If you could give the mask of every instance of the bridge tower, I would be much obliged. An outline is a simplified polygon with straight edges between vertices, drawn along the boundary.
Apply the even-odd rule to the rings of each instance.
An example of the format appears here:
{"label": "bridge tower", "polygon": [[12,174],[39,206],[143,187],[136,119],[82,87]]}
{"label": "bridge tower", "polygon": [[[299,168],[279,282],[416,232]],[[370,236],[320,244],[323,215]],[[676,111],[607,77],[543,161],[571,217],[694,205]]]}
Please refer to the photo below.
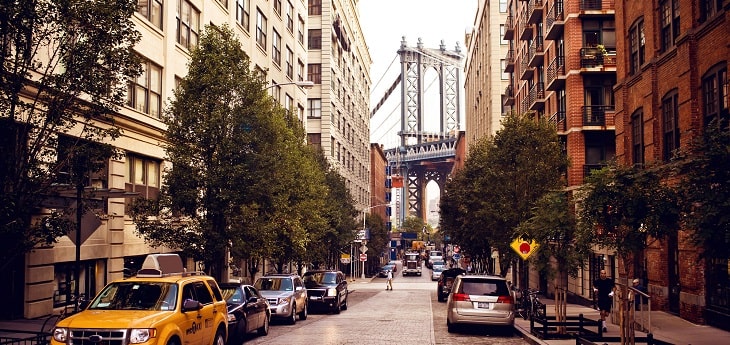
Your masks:
{"label": "bridge tower", "polygon": [[[400,223],[408,216],[416,216],[426,220],[425,193],[426,185],[434,180],[442,191],[453,166],[455,152],[454,148],[460,125],[460,76],[462,55],[458,43],[454,51],[447,51],[442,40],[439,49],[424,48],[420,38],[416,47],[408,47],[404,36],[399,51],[401,66],[400,78],[394,85],[399,82],[401,86],[401,128],[398,134],[401,140],[399,149],[386,150],[386,156],[394,174],[394,179],[403,179],[403,184],[396,197],[397,203],[396,210]],[[424,76],[429,69],[433,69],[438,76],[440,125],[439,132],[424,132],[424,103],[425,83]],[[401,187],[396,182],[393,187]],[[390,92],[395,88],[391,87]]]}

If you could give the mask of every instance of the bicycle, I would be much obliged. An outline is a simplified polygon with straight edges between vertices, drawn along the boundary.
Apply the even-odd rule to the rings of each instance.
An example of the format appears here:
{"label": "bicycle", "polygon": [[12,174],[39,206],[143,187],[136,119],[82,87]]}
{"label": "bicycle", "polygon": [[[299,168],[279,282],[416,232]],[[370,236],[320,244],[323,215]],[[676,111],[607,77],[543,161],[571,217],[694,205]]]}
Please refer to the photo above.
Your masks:
{"label": "bicycle", "polygon": [[541,292],[539,291],[528,288],[520,290],[521,296],[520,294],[517,312],[522,318],[526,320],[534,318],[544,318],[544,304],[540,302],[538,294]]}

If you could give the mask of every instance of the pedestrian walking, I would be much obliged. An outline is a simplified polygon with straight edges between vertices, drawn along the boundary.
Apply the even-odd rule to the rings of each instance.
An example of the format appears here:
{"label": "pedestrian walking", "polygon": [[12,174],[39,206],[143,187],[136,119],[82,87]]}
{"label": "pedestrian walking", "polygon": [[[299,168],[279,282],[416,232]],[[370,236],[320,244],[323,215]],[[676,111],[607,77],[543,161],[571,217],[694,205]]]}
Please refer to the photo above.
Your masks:
{"label": "pedestrian walking", "polygon": [[[646,298],[643,295],[636,293],[634,295],[635,310],[641,310],[641,305],[646,302]],[[644,292],[642,293],[648,294],[648,290],[647,290],[646,286],[645,286],[641,284],[639,279],[635,278],[632,282],[632,287],[639,291]]]}
{"label": "pedestrian walking", "polygon": [[600,278],[594,281],[594,292],[597,297],[597,302],[600,313],[601,320],[602,322],[603,332],[607,332],[606,321],[606,317],[610,314],[613,302],[613,298],[615,287],[615,283],[612,278],[608,278],[605,270],[600,270]]}
{"label": "pedestrian walking", "polygon": [[392,282],[393,278],[392,271],[388,269],[386,290],[392,290]]}

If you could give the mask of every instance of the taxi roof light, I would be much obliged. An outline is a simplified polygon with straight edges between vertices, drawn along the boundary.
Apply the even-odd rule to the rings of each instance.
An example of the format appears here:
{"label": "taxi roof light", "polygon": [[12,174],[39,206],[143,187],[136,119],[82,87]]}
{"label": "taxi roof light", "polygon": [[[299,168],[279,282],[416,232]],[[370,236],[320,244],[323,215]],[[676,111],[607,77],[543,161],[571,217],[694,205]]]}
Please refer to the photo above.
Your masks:
{"label": "taxi roof light", "polygon": [[137,274],[138,277],[160,277],[172,275],[178,275],[185,272],[183,265],[182,260],[178,254],[149,254],[146,258]]}

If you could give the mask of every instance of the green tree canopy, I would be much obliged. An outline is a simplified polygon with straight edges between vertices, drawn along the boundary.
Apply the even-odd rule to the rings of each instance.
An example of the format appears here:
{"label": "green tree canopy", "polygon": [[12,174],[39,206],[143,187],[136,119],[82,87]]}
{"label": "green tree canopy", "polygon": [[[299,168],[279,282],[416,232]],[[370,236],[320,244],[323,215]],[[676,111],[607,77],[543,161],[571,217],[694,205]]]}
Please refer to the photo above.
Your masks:
{"label": "green tree canopy", "polygon": [[[0,5],[0,177],[2,188],[0,195],[0,235],[3,239],[0,249],[0,268],[40,244],[52,244],[72,227],[64,213],[74,209],[56,209],[35,219],[47,199],[58,192],[58,183],[70,182],[61,178],[71,170],[91,172],[98,171],[94,163],[101,162],[104,166],[112,152],[103,146],[118,136],[119,132],[112,122],[118,107],[124,104],[128,79],[136,77],[141,71],[139,60],[131,48],[141,39],[131,19],[136,9],[137,1],[125,0],[110,2],[67,0],[51,1],[3,1]],[[80,162],[89,166],[77,168],[70,165]],[[65,140],[71,136],[79,140]],[[106,151],[105,156],[97,154]]]}

